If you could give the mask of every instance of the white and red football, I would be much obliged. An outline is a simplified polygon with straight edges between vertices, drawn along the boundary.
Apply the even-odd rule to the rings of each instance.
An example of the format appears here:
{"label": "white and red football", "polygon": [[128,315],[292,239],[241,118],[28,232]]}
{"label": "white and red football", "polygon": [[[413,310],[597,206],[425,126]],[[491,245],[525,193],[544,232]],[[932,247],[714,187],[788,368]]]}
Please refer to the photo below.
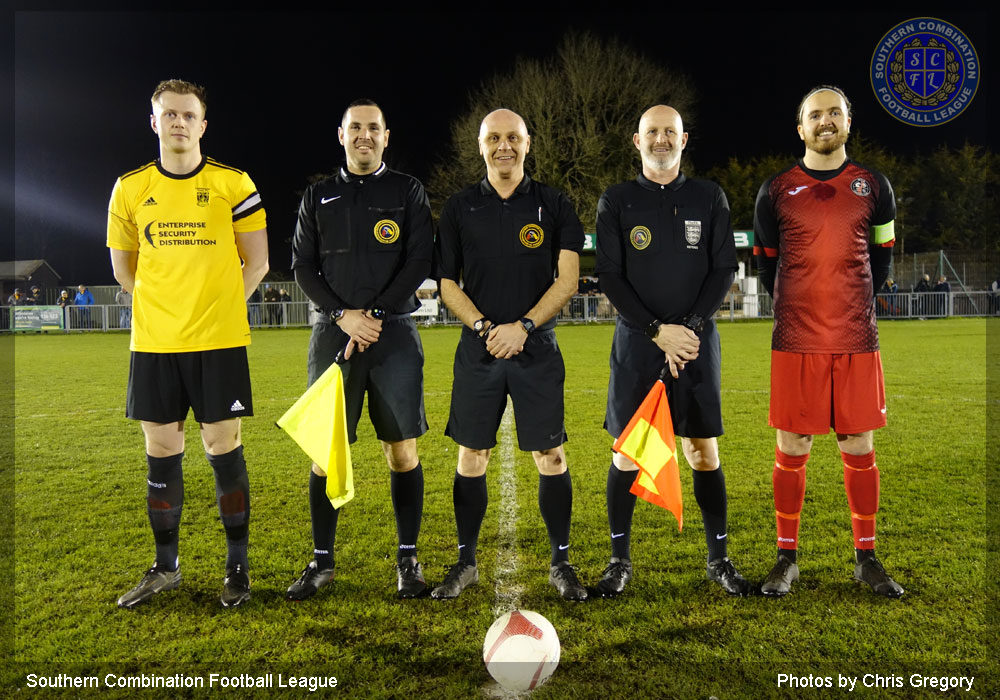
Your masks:
{"label": "white and red football", "polygon": [[514,610],[500,617],[492,624],[485,637],[483,649],[483,656],[488,672],[502,687],[512,691],[526,691],[538,687],[552,675],[558,665],[561,647],[555,628],[546,618],[537,612],[522,610]]}

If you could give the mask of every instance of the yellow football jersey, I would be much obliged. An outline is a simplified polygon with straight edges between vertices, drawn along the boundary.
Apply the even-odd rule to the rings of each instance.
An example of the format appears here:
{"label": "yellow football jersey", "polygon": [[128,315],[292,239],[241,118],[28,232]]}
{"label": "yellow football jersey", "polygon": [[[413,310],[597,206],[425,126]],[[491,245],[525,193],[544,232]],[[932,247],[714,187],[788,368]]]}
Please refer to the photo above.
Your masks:
{"label": "yellow football jersey", "polygon": [[181,176],[164,171],[157,161],[121,176],[116,182],[109,205],[107,247],[139,253],[133,297],[131,350],[156,353],[201,351],[249,345],[250,337],[241,265],[236,242],[237,234],[265,229],[265,213],[253,182],[245,173],[206,157],[194,172]]}

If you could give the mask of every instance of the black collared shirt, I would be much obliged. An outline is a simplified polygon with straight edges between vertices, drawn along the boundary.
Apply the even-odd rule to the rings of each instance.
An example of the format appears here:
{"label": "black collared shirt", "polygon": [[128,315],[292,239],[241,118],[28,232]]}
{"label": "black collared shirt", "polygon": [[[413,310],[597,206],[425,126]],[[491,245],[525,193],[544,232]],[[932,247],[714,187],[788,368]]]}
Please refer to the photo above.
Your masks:
{"label": "black collared shirt", "polygon": [[640,174],[636,179],[610,187],[599,200],[597,222],[597,269],[602,289],[623,316],[634,325],[645,327],[655,319],[675,323],[692,313],[707,319],[719,308],[732,282],[733,273],[738,267],[727,199],[722,189],[711,181],[686,178],[682,173],[668,185],[659,185]]}
{"label": "black collared shirt", "polygon": [[351,174],[343,167],[336,175],[309,186],[303,196],[293,241],[292,267],[303,290],[317,306],[327,312],[340,308],[361,309],[380,308],[392,313],[409,313],[419,307],[414,291],[430,274],[433,251],[433,231],[428,198],[421,183],[411,176],[388,169],[384,163],[373,174],[362,176]]}
{"label": "black collared shirt", "polygon": [[[439,223],[436,277],[463,281],[465,292],[480,311],[495,324],[509,323],[524,317],[552,285],[561,249],[580,253],[584,240],[582,225],[568,198],[562,192],[532,180],[526,175],[513,193],[506,201],[500,197],[486,178],[452,196],[446,203]],[[545,329],[555,326],[552,319],[538,328]]]}

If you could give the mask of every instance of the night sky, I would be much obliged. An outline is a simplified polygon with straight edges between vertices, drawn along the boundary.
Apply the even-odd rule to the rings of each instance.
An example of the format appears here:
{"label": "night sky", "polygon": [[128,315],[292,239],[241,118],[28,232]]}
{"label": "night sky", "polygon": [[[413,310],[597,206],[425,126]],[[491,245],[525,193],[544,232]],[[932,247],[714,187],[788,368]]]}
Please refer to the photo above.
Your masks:
{"label": "night sky", "polygon": [[[666,5],[610,16],[577,12],[528,12],[524,4],[482,13],[397,13],[356,6],[352,11],[321,13],[105,13],[19,12],[14,14],[14,241],[3,241],[0,259],[46,258],[67,284],[114,284],[105,239],[107,202],[116,177],[157,157],[158,144],[149,126],[149,96],[159,80],[178,76],[208,87],[208,128],[201,151],[251,173],[267,208],[272,270],[287,270],[298,198],[310,174],[330,171],[343,161],[335,131],[345,104],[358,96],[372,97],[384,107],[392,137],[385,158],[391,166],[424,179],[448,143],[450,120],[465,108],[467,93],[493,74],[509,70],[517,56],[546,57],[571,27],[620,38],[654,62],[689,75],[699,96],[688,153],[699,172],[735,156],[744,157],[775,152],[802,155],[792,116],[800,97],[813,85],[832,82],[844,88],[854,105],[853,130],[895,151],[928,153],[940,143],[992,145],[986,128],[991,82],[991,14],[929,10],[859,13],[840,3],[823,12],[683,13]],[[877,42],[897,23],[916,16],[940,17],[969,35],[983,68],[978,94],[967,111],[947,125],[922,129],[898,122],[876,103],[868,68]],[[594,213],[579,212],[587,227]]]}

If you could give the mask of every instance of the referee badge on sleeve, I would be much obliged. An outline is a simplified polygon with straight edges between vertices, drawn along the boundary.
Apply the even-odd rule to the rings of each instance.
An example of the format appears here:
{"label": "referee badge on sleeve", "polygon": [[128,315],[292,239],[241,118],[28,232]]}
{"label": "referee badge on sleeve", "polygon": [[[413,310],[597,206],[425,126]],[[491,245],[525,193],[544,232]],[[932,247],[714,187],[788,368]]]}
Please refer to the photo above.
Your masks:
{"label": "referee badge on sleeve", "polygon": [[646,248],[650,245],[652,237],[650,230],[644,226],[635,226],[630,233],[630,240],[633,247],[638,250],[642,250]]}
{"label": "referee badge on sleeve", "polygon": [[374,235],[377,241],[386,245],[391,244],[398,240],[400,232],[398,224],[392,220],[388,219],[383,219],[376,223],[374,229]]}

